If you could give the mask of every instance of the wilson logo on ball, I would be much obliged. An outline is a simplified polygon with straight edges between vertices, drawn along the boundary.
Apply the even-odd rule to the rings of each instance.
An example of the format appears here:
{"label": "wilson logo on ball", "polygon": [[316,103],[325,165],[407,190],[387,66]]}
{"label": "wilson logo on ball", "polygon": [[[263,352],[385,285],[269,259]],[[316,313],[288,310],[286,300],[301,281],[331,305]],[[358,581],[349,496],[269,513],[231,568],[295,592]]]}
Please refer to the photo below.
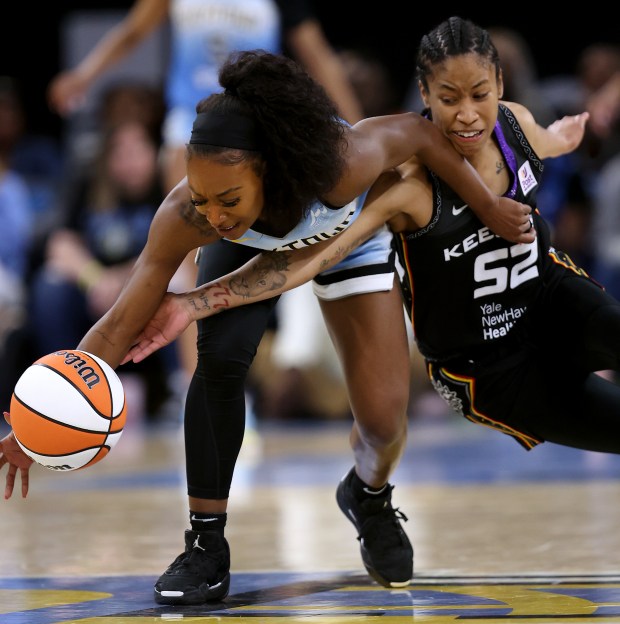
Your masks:
{"label": "wilson logo on ball", "polygon": [[91,388],[100,383],[101,377],[96,373],[94,368],[88,364],[81,356],[73,352],[62,351],[58,351],[50,355],[64,356],[64,363],[74,368],[78,374],[84,381],[87,386]]}

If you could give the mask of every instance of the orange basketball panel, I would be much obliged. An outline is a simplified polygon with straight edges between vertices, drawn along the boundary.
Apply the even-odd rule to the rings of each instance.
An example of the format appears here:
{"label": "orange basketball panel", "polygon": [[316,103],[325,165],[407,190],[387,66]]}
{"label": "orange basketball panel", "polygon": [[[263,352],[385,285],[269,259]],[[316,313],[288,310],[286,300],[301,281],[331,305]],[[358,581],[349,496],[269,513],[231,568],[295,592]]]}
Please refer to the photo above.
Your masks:
{"label": "orange basketball panel", "polygon": [[78,451],[102,445],[106,440],[107,434],[103,433],[79,430],[58,422],[49,420],[33,412],[14,398],[11,402],[11,417],[12,427],[16,437],[25,447],[39,454],[50,455],[61,455],[74,453]]}
{"label": "orange basketball panel", "polygon": [[117,417],[112,420],[110,428],[110,433],[117,433],[123,430],[126,423],[127,410],[127,406],[125,402],[121,411],[121,412]]}
{"label": "orange basketball panel", "polygon": [[96,455],[87,463],[83,466],[79,468],[80,470],[89,467],[105,458],[109,452],[110,449],[107,447],[101,447]]}

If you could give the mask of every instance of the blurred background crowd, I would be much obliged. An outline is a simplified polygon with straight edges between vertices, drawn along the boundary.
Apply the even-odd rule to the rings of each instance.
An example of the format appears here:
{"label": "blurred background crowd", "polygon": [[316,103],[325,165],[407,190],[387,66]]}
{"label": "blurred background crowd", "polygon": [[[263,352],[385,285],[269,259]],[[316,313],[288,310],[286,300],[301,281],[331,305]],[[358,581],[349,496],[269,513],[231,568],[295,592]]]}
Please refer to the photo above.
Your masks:
{"label": "blurred background crowd", "polygon": [[[93,80],[78,103],[51,90],[61,74],[80,65],[100,39],[121,23],[138,2],[64,2],[62,8],[43,9],[36,21],[21,8],[9,26],[20,36],[3,38],[0,71],[0,402],[7,411],[13,386],[24,368],[37,357],[58,349],[74,347],[92,323],[110,308],[144,243],[153,214],[179,174],[162,155],[167,107],[165,88],[171,44],[170,15]],[[573,33],[537,18],[532,7],[523,15],[469,9],[466,5],[425,8],[423,16],[404,19],[401,5],[392,2],[366,14],[355,3],[318,0],[312,4],[313,19],[302,29],[283,31],[284,51],[306,65],[312,74],[319,50],[338,70],[343,89],[338,104],[344,116],[354,123],[359,117],[422,109],[412,71],[419,36],[453,13],[469,18],[489,29],[500,54],[504,76],[504,99],[524,103],[544,127],[563,115],[589,110],[591,117],[583,145],[575,153],[547,162],[538,206],[552,227],[554,243],[620,299],[620,38],[614,25],[594,10],[576,18]],[[308,288],[283,297],[253,367],[248,398],[258,419],[348,419],[348,402],[339,367],[314,297]],[[149,423],[179,422],[188,374],[192,364],[191,349],[177,343],[139,364],[119,368],[138,415]],[[444,414],[446,408],[435,400],[412,339],[411,418]],[[178,288],[190,287],[192,275],[179,276]]]}

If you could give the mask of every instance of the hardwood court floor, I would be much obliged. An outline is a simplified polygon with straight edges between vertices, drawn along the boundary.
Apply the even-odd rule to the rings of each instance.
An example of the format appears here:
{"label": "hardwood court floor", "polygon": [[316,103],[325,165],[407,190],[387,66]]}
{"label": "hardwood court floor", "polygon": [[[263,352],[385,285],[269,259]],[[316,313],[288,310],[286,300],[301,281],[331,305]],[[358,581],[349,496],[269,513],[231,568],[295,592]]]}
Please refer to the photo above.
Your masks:
{"label": "hardwood court floor", "polygon": [[544,444],[528,453],[508,437],[450,416],[436,421],[412,421],[407,451],[394,477],[394,502],[410,519],[404,525],[415,547],[415,580],[409,588],[389,591],[373,582],[363,570],[353,527],[337,508],[334,495],[337,481],[351,467],[347,423],[262,425],[259,450],[250,443],[245,447],[233,484],[227,531],[232,553],[231,593],[225,602],[196,607],[162,607],[152,600],[152,583],[181,550],[187,520],[180,426],[149,430],[130,425],[109,457],[87,470],[60,474],[36,466],[33,470],[30,496],[1,502],[0,624],[143,624],[166,621],[271,624],[441,623],[462,620],[472,623],[620,623],[620,458]]}

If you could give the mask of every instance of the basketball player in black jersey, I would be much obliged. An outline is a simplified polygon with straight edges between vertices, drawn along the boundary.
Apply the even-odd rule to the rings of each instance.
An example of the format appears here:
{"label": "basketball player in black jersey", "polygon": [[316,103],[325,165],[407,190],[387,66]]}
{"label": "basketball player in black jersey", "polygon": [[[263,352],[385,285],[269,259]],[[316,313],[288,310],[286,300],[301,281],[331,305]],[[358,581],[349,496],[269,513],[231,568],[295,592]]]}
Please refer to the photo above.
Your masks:
{"label": "basketball player in black jersey", "polygon": [[170,295],[132,353],[141,359],[173,338],[167,330],[182,314],[201,319],[222,309],[274,296],[305,281],[340,260],[386,221],[394,232],[402,269],[402,287],[406,307],[414,324],[415,336],[435,389],[459,414],[510,435],[527,450],[545,441],[600,452],[620,453],[620,386],[597,374],[598,370],[620,370],[620,304],[563,253],[551,247],[548,227],[535,197],[544,169],[544,160],[573,151],[582,141],[588,113],[563,118],[544,128],[537,124],[530,112],[520,104],[502,101],[502,76],[497,52],[487,32],[469,21],[453,16],[421,39],[416,71],[427,114],[497,195],[511,196],[534,207],[530,224],[538,232],[535,242],[516,245],[492,233],[451,189],[423,166],[408,163],[382,176],[370,192],[360,218],[338,237],[302,251],[262,254],[231,275],[181,296]]}

